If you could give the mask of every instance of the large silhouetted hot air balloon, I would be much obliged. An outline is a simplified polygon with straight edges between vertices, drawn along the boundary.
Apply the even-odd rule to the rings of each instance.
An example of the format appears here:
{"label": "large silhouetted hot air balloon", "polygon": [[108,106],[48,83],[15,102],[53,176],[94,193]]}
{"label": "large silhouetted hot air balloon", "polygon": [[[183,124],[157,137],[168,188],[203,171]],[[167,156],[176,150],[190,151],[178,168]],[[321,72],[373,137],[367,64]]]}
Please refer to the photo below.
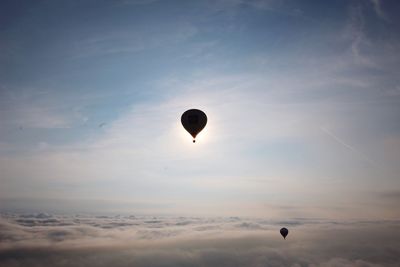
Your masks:
{"label": "large silhouetted hot air balloon", "polygon": [[281,228],[280,231],[281,234],[284,238],[285,239],[288,234],[288,232],[289,232],[287,228]]}
{"label": "large silhouetted hot air balloon", "polygon": [[193,143],[195,143],[195,139],[198,133],[203,130],[207,123],[207,118],[206,114],[202,111],[197,109],[191,109],[184,112],[181,117],[181,122],[184,128],[192,135],[193,139]]}

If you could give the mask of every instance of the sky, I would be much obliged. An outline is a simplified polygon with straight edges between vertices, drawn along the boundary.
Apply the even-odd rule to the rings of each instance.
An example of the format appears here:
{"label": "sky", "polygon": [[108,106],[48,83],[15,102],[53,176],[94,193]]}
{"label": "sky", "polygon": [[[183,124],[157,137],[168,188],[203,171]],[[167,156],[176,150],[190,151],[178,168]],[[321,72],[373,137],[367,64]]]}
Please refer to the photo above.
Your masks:
{"label": "sky", "polygon": [[[314,218],[353,220],[399,219],[400,185],[400,81],[399,75],[400,21],[398,14],[400,4],[396,1],[331,1],[327,2],[282,0],[258,1],[171,1],[141,0],[89,1],[1,1],[0,13],[0,210],[10,212],[35,212],[205,216],[248,216],[273,219]],[[208,123],[195,144],[180,123],[180,115],[189,108],[199,108],[208,115]]]}
{"label": "sky", "polygon": [[[262,266],[321,267],[353,266],[360,267],[400,266],[400,74],[400,2],[393,0],[296,1],[292,0],[199,0],[188,1],[158,0],[37,0],[2,0],[0,4],[0,265],[7,267],[25,266],[204,267]],[[209,121],[194,143],[181,124],[181,114],[191,108],[202,109],[207,115]],[[279,234],[280,227],[288,227],[289,234],[285,241]]]}

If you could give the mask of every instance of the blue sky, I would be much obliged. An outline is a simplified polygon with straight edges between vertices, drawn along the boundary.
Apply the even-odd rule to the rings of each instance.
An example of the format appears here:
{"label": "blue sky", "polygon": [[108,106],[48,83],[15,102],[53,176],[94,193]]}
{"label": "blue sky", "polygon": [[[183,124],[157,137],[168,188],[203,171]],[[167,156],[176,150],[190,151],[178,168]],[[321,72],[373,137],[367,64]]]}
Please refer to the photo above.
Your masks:
{"label": "blue sky", "polygon": [[[331,218],[399,218],[400,182],[398,177],[400,162],[400,82],[398,72],[400,62],[399,6],[395,1],[331,1],[327,2],[278,0],[264,1],[177,1],[2,1],[0,11],[0,196],[3,210],[40,210],[114,212],[153,214],[237,215],[280,218],[306,217]],[[210,121],[196,143],[192,145],[190,136],[180,125],[180,115],[189,108],[203,109]]]}

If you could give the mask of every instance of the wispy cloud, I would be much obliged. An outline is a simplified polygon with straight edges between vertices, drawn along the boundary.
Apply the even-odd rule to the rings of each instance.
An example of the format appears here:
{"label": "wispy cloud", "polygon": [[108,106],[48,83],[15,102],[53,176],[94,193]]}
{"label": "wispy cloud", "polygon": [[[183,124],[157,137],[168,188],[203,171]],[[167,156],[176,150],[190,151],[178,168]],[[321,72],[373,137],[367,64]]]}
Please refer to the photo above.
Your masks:
{"label": "wispy cloud", "polygon": [[136,53],[141,51],[155,49],[161,47],[177,45],[182,42],[186,41],[197,34],[197,28],[189,23],[185,22],[179,22],[175,23],[167,23],[161,27],[158,25],[143,25],[127,27],[123,30],[119,29],[113,29],[90,36],[75,42],[71,53],[73,59],[83,59],[87,57],[92,57],[119,54]]}
{"label": "wispy cloud", "polygon": [[363,12],[363,6],[359,5],[349,7],[349,20],[346,31],[346,34],[351,41],[351,51],[355,61],[359,64],[369,67],[374,66],[374,65],[370,58],[366,56],[363,52],[364,47],[370,45],[370,44],[365,34],[365,18]]}
{"label": "wispy cloud", "polygon": [[374,10],[377,16],[381,19],[385,21],[388,21],[388,17],[387,16],[384,12],[382,8],[382,5],[381,0],[371,0],[371,2],[373,5]]}
{"label": "wispy cloud", "polygon": [[4,88],[0,92],[2,105],[1,110],[2,125],[0,126],[0,130],[4,130],[7,128],[40,128],[44,129],[67,128],[71,127],[73,123],[80,120],[82,118],[76,117],[79,113],[75,113],[71,110],[67,110],[71,107],[61,102],[63,101],[47,90],[41,90],[29,88],[24,91],[14,92],[10,89]]}
{"label": "wispy cloud", "polygon": [[337,135],[333,133],[325,127],[320,127],[321,130],[325,133],[331,137],[337,142],[347,148],[353,152],[357,154],[365,160],[371,164],[375,165],[377,164],[364,153],[361,152],[353,146],[352,146],[346,142],[342,139],[337,136]]}

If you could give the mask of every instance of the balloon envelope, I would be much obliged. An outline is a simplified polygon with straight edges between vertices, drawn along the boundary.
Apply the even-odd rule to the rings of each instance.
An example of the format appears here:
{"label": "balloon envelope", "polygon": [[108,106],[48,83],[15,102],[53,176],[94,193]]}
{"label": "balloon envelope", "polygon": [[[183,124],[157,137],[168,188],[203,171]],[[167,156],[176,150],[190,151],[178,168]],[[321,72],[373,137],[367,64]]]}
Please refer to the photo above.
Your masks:
{"label": "balloon envelope", "polygon": [[280,231],[281,234],[284,238],[285,239],[288,234],[288,232],[289,232],[287,228],[281,228]]}
{"label": "balloon envelope", "polygon": [[[195,139],[198,133],[202,130],[203,130],[207,123],[207,118],[206,114],[202,111],[197,109],[191,109],[184,112],[181,117],[181,122],[183,126],[192,136]],[[192,141],[195,142],[195,140]]]}

